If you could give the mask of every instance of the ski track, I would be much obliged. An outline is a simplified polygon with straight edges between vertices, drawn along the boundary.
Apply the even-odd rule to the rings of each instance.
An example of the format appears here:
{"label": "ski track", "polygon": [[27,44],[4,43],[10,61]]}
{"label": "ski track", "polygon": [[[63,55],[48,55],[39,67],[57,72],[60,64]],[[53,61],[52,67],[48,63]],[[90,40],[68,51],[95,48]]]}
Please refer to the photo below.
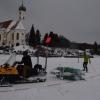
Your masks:
{"label": "ski track", "polygon": [[[58,79],[55,77],[49,76],[50,74],[47,76],[47,81],[45,82],[35,83],[31,83],[19,84],[15,84],[11,87],[0,87],[0,92],[4,93],[5,92],[13,92],[22,91],[26,91],[30,89],[39,88],[52,88],[50,87],[54,88],[52,87],[57,87],[61,85],[67,85],[71,83],[71,85],[75,85],[72,83],[76,83],[79,82],[77,83],[82,82],[87,82],[87,81],[92,79],[95,78],[100,77],[100,73],[97,74],[88,76],[85,77],[85,80],[73,81],[64,80]],[[66,90],[66,92],[69,92],[69,90]]]}
{"label": "ski track", "polygon": [[[63,84],[63,85],[67,85],[71,83],[71,85],[75,85],[72,83],[76,83],[79,82],[77,83],[82,82],[86,82],[91,79],[95,78],[100,77],[100,74],[95,74],[97,75],[92,75],[88,77],[86,77],[86,80],[72,81],[64,80],[56,79],[54,82],[54,78],[52,82],[52,80],[46,81],[48,82],[38,83],[32,83],[18,84],[12,86],[14,87],[0,87],[4,90],[0,90],[0,92],[13,92],[22,91],[26,91],[30,89],[39,88],[44,88],[57,87]],[[69,92],[69,90],[66,90],[66,92]],[[25,87],[20,87],[23,85]]]}
{"label": "ski track", "polygon": [[[0,92],[1,96],[3,94],[11,93],[9,94],[13,93],[13,94],[26,92],[26,93],[30,91],[38,91],[38,93],[41,93],[42,90],[48,90],[46,89],[51,90],[53,90],[57,92],[55,93],[63,97],[64,97],[69,94],[69,95],[74,92],[76,91],[74,90],[78,87],[76,86],[79,85],[81,86],[85,84],[85,83],[88,84],[85,82],[89,82],[89,80],[91,80],[95,78],[100,77],[100,74],[94,74],[96,75],[91,75],[87,77],[86,76],[86,80],[80,81],[81,80],[77,81],[69,81],[57,79],[49,77],[47,77],[47,81],[42,83],[34,83],[30,84],[32,83],[26,84],[28,83],[24,84],[21,84],[13,85],[13,87],[2,87],[0,88]],[[33,98],[37,100],[38,96],[37,95]]]}
{"label": "ski track", "polygon": [[50,88],[57,87],[63,84],[70,83],[74,82],[72,81],[66,81],[58,79],[57,80],[54,76],[53,78],[49,77],[48,77],[46,82],[35,83],[31,83],[19,84],[15,84],[11,87],[2,87],[0,88],[0,92],[11,92],[24,91],[28,91],[26,90],[37,88],[35,89],[44,88]]}

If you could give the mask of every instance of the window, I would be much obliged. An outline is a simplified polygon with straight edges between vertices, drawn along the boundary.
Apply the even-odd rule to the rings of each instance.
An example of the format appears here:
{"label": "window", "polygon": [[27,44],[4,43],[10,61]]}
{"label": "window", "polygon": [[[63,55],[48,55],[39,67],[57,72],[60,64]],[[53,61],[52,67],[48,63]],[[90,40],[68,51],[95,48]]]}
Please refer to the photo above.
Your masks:
{"label": "window", "polygon": [[17,33],[16,39],[19,40],[19,33]]}
{"label": "window", "polygon": [[1,40],[1,33],[0,35],[0,42]]}

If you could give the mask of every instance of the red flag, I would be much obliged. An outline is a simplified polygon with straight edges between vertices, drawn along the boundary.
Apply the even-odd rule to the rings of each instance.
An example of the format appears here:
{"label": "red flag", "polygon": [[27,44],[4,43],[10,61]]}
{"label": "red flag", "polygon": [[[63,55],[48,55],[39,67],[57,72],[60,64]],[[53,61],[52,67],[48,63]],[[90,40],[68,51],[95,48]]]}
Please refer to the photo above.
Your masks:
{"label": "red flag", "polygon": [[51,37],[47,37],[46,41],[44,42],[47,44],[49,44],[51,41]]}

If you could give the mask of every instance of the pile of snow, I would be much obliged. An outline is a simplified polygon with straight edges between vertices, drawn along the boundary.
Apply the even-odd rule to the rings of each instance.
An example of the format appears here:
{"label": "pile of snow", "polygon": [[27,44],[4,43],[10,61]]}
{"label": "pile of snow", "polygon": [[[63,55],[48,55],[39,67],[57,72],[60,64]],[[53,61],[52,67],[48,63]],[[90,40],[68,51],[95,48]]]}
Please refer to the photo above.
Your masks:
{"label": "pile of snow", "polygon": [[29,46],[25,45],[22,45],[14,47],[14,51],[18,52],[19,51],[23,51],[27,50],[31,52],[35,52],[36,50]]}

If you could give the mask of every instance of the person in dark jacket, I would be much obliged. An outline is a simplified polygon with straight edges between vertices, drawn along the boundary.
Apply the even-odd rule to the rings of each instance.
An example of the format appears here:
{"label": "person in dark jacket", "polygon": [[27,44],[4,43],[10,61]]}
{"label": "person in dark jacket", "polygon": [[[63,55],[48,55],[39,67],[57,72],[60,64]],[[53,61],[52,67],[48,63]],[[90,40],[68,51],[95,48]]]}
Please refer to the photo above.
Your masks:
{"label": "person in dark jacket", "polygon": [[23,69],[23,73],[22,73],[25,78],[29,77],[32,67],[32,63],[31,58],[28,54],[28,51],[24,51],[23,54],[23,56],[21,62],[18,62],[18,64],[24,64]]}

